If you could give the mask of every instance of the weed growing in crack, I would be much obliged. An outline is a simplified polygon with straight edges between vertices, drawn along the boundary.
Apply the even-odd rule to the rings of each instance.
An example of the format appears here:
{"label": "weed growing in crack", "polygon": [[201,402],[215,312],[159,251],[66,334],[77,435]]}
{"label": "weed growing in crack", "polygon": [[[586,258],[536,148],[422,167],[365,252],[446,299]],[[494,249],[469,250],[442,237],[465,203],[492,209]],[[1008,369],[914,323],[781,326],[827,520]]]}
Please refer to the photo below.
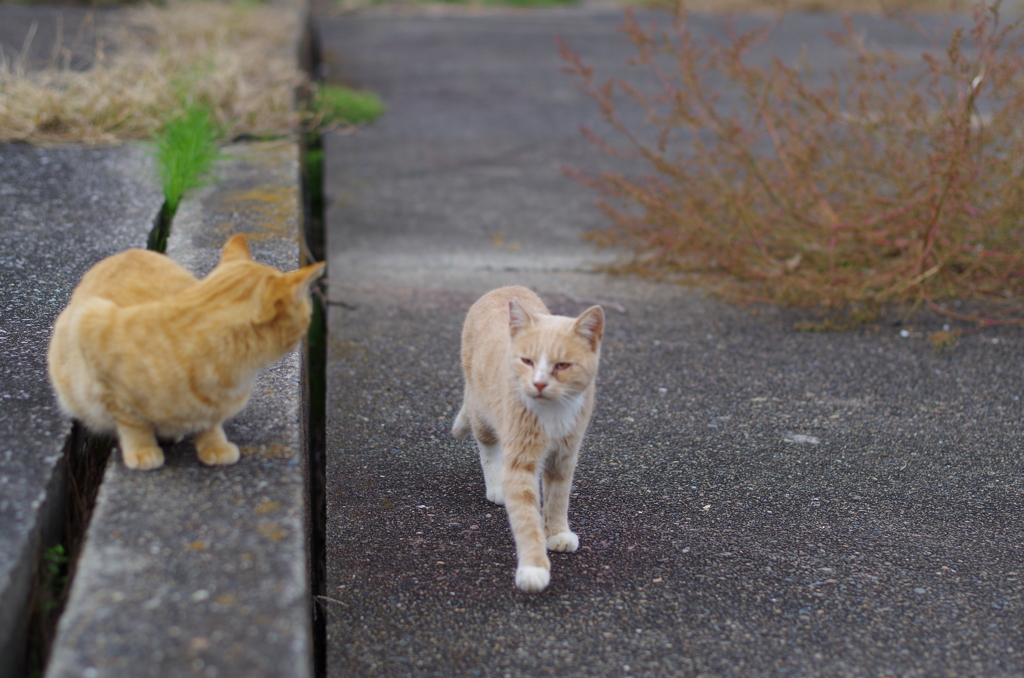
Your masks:
{"label": "weed growing in crack", "polygon": [[357,125],[373,122],[386,112],[386,107],[378,96],[372,92],[355,90],[347,87],[335,85],[319,85],[313,97],[312,110],[316,125],[329,125],[335,123]]}
{"label": "weed growing in crack", "polygon": [[155,229],[149,247],[162,253],[165,249],[169,226],[184,194],[188,191],[200,186],[220,153],[217,143],[220,135],[206,108],[192,105],[179,117],[167,123],[157,138],[157,159],[165,201],[161,211],[160,222],[168,227]]}
{"label": "weed growing in crack", "polygon": [[520,7],[546,7],[576,4],[578,0],[500,0],[502,1],[494,4],[505,5]]}
{"label": "weed growing in crack", "polygon": [[45,611],[49,612],[59,607],[68,578],[68,556],[63,545],[57,544],[45,550],[43,554],[44,570],[47,578],[46,583],[48,598],[44,603]]}
{"label": "weed growing in crack", "polygon": [[[719,291],[733,298],[820,307],[850,313],[838,326],[870,321],[884,304],[925,305],[953,317],[984,321],[980,316],[953,312],[943,302],[954,298],[986,302],[1001,322],[1020,322],[1024,282],[1024,90],[1021,19],[1004,26],[997,4],[976,6],[971,28],[953,30],[943,54],[925,53],[916,71],[890,52],[869,49],[848,20],[833,42],[849,54],[846,69],[821,86],[812,85],[809,69],[775,60],[765,67],[750,64],[749,53],[768,39],[772,24],[740,35],[730,24],[726,41],[701,41],[688,29],[685,11],[676,14],[671,30],[641,27],[628,10],[621,30],[636,48],[635,63],[654,75],[653,92],[618,79],[599,84],[593,72],[567,44],[560,45],[566,69],[598,104],[610,133],[583,132],[604,151],[640,160],[651,172],[641,177],[567,170],[570,175],[598,190],[611,227],[590,235],[598,244],[630,246],[636,255],[624,270],[666,276],[694,273],[716,276]],[[624,101],[639,107],[644,119],[635,124],[620,112]],[[726,91],[740,104],[721,105]]]}

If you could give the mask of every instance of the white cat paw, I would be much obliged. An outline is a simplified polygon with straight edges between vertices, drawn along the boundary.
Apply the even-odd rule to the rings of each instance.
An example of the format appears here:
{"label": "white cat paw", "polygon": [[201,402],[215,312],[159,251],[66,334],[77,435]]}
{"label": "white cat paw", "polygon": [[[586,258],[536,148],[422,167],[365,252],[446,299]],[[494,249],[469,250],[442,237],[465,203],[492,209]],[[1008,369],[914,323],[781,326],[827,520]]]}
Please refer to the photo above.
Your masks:
{"label": "white cat paw", "polygon": [[122,456],[125,466],[130,469],[141,470],[151,470],[161,467],[164,463],[164,455],[162,451],[159,447],[142,447],[131,450],[122,450]]}
{"label": "white cat paw", "polygon": [[488,488],[486,495],[489,501],[497,505],[504,505],[505,503],[503,490],[500,486],[496,488]]}
{"label": "white cat paw", "polygon": [[228,442],[209,444],[197,449],[198,456],[201,462],[208,465],[227,465],[236,463],[239,459],[240,455],[238,447],[232,443]]}
{"label": "white cat paw", "polygon": [[531,566],[519,566],[516,571],[515,582],[518,588],[525,593],[537,593],[542,591],[546,588],[550,581],[550,571],[544,568]]}
{"label": "white cat paw", "polygon": [[546,542],[546,548],[551,551],[568,552],[573,552],[577,550],[579,545],[579,540],[577,535],[570,531],[566,531],[547,537]]}

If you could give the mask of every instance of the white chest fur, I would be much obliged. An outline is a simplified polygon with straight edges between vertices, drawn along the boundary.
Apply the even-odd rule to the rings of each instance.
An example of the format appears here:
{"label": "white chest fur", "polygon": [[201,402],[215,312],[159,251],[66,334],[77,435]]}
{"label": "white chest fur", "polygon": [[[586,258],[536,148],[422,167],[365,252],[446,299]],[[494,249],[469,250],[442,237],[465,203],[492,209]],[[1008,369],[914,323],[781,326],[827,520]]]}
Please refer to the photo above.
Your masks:
{"label": "white chest fur", "polygon": [[561,440],[570,434],[576,427],[585,402],[585,394],[582,393],[554,401],[540,401],[521,393],[520,398],[527,408],[537,419],[541,427],[551,440]]}

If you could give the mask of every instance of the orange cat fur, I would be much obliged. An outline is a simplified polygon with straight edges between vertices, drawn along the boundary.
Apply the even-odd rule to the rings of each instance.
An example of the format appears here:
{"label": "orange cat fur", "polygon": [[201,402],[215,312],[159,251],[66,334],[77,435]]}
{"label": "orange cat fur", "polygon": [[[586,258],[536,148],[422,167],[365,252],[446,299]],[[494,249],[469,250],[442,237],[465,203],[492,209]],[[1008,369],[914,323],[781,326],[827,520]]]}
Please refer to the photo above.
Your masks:
{"label": "orange cat fur", "polygon": [[225,244],[219,264],[201,282],[165,255],[134,248],[102,260],[85,274],[55,324],[48,357],[50,378],[62,409],[96,432],[117,434],[125,466],[136,469],[154,469],[165,462],[156,437],[178,438],[192,432],[199,459],[206,464],[232,464],[240,458],[238,448],[226,439],[221,423],[241,410],[248,400],[256,374],[296,347],[308,327],[311,309],[308,297],[309,284],[322,272],[323,264],[312,265],[287,274],[253,261],[245,238],[237,234]]}
{"label": "orange cat fur", "polygon": [[[591,307],[577,318],[551,315],[537,294],[522,286],[499,288],[483,296],[470,308],[463,328],[461,358],[466,384],[463,405],[453,425],[453,436],[464,439],[471,431],[477,442],[489,501],[506,506],[517,549],[516,585],[524,592],[540,592],[550,582],[550,562],[545,551],[576,551],[579,541],[568,525],[569,494],[578,454],[594,405],[596,377],[605,318],[600,306]],[[543,506],[538,486],[542,479]]]}

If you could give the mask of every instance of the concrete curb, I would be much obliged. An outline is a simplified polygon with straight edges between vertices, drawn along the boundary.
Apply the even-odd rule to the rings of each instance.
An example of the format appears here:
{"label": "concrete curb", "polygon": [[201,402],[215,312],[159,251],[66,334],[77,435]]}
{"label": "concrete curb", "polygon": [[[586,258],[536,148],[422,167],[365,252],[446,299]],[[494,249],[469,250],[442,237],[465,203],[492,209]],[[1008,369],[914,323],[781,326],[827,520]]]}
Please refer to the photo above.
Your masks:
{"label": "concrete curb", "polygon": [[[202,467],[189,441],[168,448],[166,466],[154,472],[140,473],[125,469],[117,453],[111,456],[46,675],[56,677],[205,675],[305,677],[311,674],[310,592],[306,548],[301,360],[297,351],[260,375],[248,408],[224,426],[228,435],[243,451],[239,465],[221,468]],[[168,246],[168,255],[200,276],[215,265],[222,243],[234,232],[248,233],[255,259],[285,269],[297,268],[300,203],[296,144],[288,141],[230,147],[217,169],[217,182],[181,204]]]}
{"label": "concrete curb", "polygon": [[[294,352],[260,375],[248,408],[224,427],[244,456],[238,465],[226,468],[202,468],[189,441],[167,449],[167,466],[153,474],[126,471],[116,451],[103,472],[101,486],[47,668],[49,676],[151,675],[308,676],[312,671],[311,597],[306,516],[305,385],[301,352]],[[46,374],[46,348],[53,323],[83,273],[98,260],[129,247],[143,247],[162,200],[153,159],[145,147],[41,149],[7,143],[0,150],[0,348],[0,403],[0,678],[25,675],[30,632],[26,620],[43,606],[39,595],[53,586],[41,575],[45,549],[67,539],[64,523],[74,502],[72,469],[85,455],[69,421],[58,411]],[[298,267],[301,209],[297,143],[282,141],[228,147],[211,186],[184,201],[174,222],[167,253],[200,276],[213,268],[225,239],[234,232],[248,233],[256,260],[285,270]],[[40,31],[33,56],[60,38],[61,12],[50,8],[6,8],[1,41],[7,50],[38,22]],[[302,64],[306,51],[306,0],[273,0],[296,14],[295,33],[281,48]],[[47,643],[34,633],[37,656]]]}
{"label": "concrete curb", "polygon": [[0,677],[23,675],[33,581],[43,549],[58,543],[63,529],[64,503],[68,492],[66,447],[72,423],[59,412],[46,374],[46,350],[52,325],[82,274],[98,260],[126,248],[144,246],[147,233],[162,200],[151,159],[141,146],[100,149],[45,149],[19,145],[0,145],[0,271],[0,487]]}

